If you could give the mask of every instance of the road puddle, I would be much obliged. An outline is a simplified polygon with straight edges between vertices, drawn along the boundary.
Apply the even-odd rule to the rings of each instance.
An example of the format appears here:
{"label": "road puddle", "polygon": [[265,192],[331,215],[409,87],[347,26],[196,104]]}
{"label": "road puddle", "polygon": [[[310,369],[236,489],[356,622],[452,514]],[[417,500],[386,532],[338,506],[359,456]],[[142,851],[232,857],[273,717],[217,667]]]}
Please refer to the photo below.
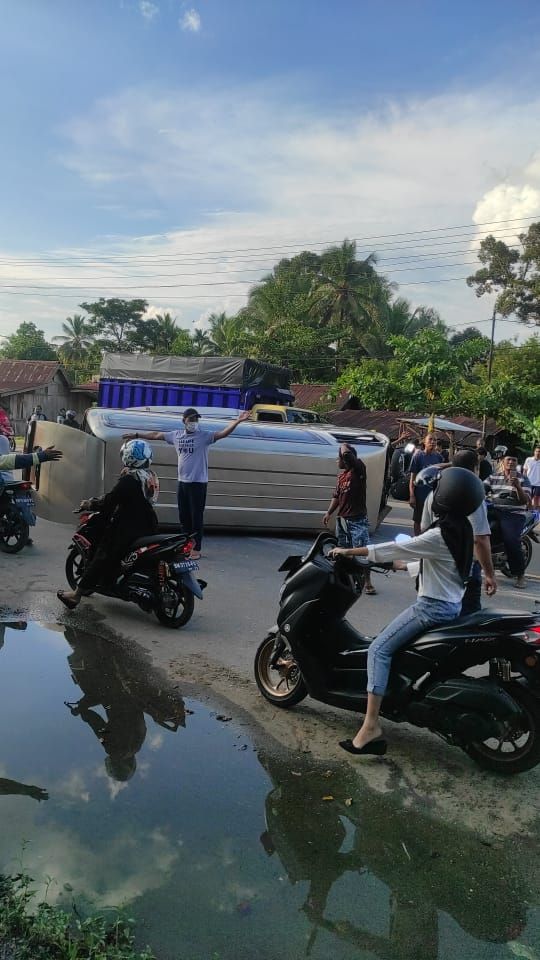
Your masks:
{"label": "road puddle", "polygon": [[48,889],[48,899],[67,905],[74,899],[98,906],[125,905],[136,920],[139,945],[149,944],[160,960],[291,960],[298,957],[397,960],[488,960],[540,957],[540,893],[512,843],[483,842],[474,834],[434,821],[418,809],[401,807],[394,797],[364,790],[345,763],[327,767],[303,757],[255,748],[245,728],[234,718],[176,691],[140,652],[71,628],[0,623],[0,715],[3,740],[0,764],[0,869],[14,873],[22,866]]}

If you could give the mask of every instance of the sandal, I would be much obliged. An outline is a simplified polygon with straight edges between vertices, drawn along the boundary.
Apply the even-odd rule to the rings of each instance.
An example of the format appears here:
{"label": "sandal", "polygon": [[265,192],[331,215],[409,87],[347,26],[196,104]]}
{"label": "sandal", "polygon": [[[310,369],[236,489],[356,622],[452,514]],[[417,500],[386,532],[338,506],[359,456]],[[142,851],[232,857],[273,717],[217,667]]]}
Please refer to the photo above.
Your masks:
{"label": "sandal", "polygon": [[371,585],[366,587],[364,592],[368,595],[377,595],[377,590]]}
{"label": "sandal", "polygon": [[201,552],[196,550],[192,550],[190,554],[190,559],[195,560],[200,560],[202,555]]}
{"label": "sandal", "polygon": [[65,596],[64,591],[59,590],[57,593],[57,598],[70,610],[74,610],[78,606],[80,601],[76,601],[69,599]]}

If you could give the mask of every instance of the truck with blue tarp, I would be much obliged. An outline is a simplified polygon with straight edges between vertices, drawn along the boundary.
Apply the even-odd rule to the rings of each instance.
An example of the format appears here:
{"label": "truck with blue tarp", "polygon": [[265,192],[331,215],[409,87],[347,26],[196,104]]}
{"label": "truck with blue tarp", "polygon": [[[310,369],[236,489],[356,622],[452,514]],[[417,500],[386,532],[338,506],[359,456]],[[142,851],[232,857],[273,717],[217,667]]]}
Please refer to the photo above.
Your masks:
{"label": "truck with blue tarp", "polygon": [[251,409],[256,402],[291,406],[294,402],[294,396],[290,389],[291,372],[288,368],[277,366],[257,360],[233,357],[189,357],[157,356],[117,353],[105,353],[101,362],[98,404],[101,408],[128,409],[126,408],[165,406],[184,408],[190,406],[218,407],[236,409]]}

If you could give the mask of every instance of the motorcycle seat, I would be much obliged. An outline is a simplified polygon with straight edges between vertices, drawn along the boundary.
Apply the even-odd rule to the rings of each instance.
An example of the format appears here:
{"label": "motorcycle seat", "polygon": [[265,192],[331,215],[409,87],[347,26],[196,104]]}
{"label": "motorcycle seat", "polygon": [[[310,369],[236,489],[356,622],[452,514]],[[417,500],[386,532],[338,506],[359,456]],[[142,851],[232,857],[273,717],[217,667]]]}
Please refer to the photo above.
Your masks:
{"label": "motorcycle seat", "polygon": [[459,617],[449,622],[433,626],[422,633],[422,637],[434,633],[440,634],[443,632],[446,634],[462,631],[464,627],[487,627],[492,625],[497,632],[501,632],[501,625],[510,621],[516,621],[516,628],[525,620],[533,619],[532,615],[521,612],[517,612],[506,610],[500,610],[486,609],[467,615]]}
{"label": "motorcycle seat", "polygon": [[185,539],[185,535],[181,534],[157,534],[144,537],[138,539],[132,543],[130,549],[134,549],[156,543],[162,544],[168,542],[172,543],[176,540],[180,541]]}

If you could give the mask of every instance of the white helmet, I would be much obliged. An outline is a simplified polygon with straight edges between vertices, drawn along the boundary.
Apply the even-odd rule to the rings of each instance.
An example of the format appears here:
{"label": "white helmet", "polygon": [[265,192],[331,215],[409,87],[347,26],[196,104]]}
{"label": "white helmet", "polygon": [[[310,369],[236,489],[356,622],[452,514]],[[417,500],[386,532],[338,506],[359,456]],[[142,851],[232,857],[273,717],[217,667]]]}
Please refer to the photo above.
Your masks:
{"label": "white helmet", "polygon": [[72,410],[73,409],[69,409],[67,410],[66,411],[66,416],[71,418],[75,418],[76,416],[76,411]]}
{"label": "white helmet", "polygon": [[152,449],[148,443],[141,439],[136,439],[126,442],[121,448],[120,453],[123,464],[129,468],[140,468],[150,466],[153,457],[153,453]]}

